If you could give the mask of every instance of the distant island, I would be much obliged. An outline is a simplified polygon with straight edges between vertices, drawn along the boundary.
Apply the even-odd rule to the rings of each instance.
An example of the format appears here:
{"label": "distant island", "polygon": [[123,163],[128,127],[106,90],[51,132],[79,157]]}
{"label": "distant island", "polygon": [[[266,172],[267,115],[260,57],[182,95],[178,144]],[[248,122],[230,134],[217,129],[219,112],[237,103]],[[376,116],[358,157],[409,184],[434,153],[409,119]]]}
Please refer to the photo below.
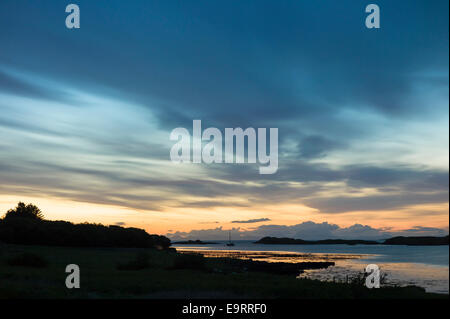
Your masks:
{"label": "distant island", "polygon": [[207,242],[199,240],[188,240],[186,241],[179,241],[171,243],[173,244],[190,244],[203,245],[214,244],[218,244],[214,242]]}
{"label": "distant island", "polygon": [[382,242],[366,240],[354,240],[332,239],[311,241],[299,239],[287,238],[269,237],[265,237],[255,242],[256,244],[289,245],[330,245],[335,244],[358,245],[374,245],[378,244],[389,245],[424,245],[428,246],[435,245],[449,245],[449,235],[442,237],[432,237],[428,236],[418,237],[395,237],[387,239]]}
{"label": "distant island", "polygon": [[388,245],[425,245],[429,246],[434,245],[432,246],[439,245],[449,245],[449,235],[442,237],[430,237],[432,236],[424,237],[404,237],[400,236],[391,238],[384,241],[383,244]]}
{"label": "distant island", "polygon": [[359,244],[370,245],[380,244],[381,243],[376,241],[362,240],[354,240],[332,239],[320,240],[312,241],[299,239],[287,238],[269,237],[265,237],[255,242],[255,243],[260,244],[280,244],[284,245],[288,244],[293,245],[323,245],[340,244],[355,245]]}

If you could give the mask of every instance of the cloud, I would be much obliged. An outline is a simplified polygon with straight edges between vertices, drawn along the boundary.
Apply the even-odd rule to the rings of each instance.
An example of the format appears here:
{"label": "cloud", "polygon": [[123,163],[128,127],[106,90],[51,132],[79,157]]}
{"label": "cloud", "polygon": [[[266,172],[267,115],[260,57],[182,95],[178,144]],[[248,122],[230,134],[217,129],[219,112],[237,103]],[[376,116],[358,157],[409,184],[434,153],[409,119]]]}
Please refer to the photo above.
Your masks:
{"label": "cloud", "polygon": [[[86,11],[93,12],[102,9],[103,16],[90,21],[89,30],[80,29],[77,38],[70,43],[63,42],[67,35],[65,30],[54,30],[53,26],[57,21],[53,6],[43,5],[35,9],[44,19],[31,25],[32,32],[20,27],[21,20],[8,17],[18,12],[29,22],[33,16],[22,3],[2,12],[0,20],[16,31],[15,35],[4,40],[2,58],[17,67],[32,65],[34,69],[54,77],[70,74],[71,81],[89,86],[99,82],[112,89],[126,92],[150,108],[160,110],[160,125],[173,128],[190,122],[193,115],[201,114],[213,123],[224,125],[274,123],[296,118],[317,131],[334,125],[326,119],[333,118],[340,128],[333,131],[344,133],[350,125],[359,125],[346,120],[340,122],[338,116],[344,107],[373,109],[389,116],[403,117],[420,116],[430,111],[410,101],[415,93],[414,84],[427,81],[438,87],[448,86],[448,78],[440,76],[441,81],[435,82],[436,76],[417,76],[418,71],[448,68],[448,46],[444,45],[448,36],[447,3],[428,4],[418,1],[400,9],[398,4],[383,2],[382,6],[389,17],[385,19],[386,27],[397,31],[370,33],[362,26],[363,7],[349,0],[337,4],[330,0],[320,4],[287,1],[282,4],[268,2],[230,3],[226,5],[214,3],[186,4],[181,11],[174,3],[160,5],[149,2],[126,10],[127,18],[118,29],[108,18],[125,4],[116,3],[112,6],[105,6],[105,1],[83,2]],[[57,47],[48,44],[48,30],[53,30]],[[29,52],[31,48],[40,48],[32,60],[21,52]],[[111,29],[117,29],[115,33],[120,42],[108,36]],[[164,102],[157,105],[149,103],[154,96]],[[151,21],[141,15],[143,11],[153,13]],[[93,40],[96,44],[96,55],[89,54]],[[345,12],[347,20],[335,12]],[[322,23],[317,25],[319,11]],[[151,44],[158,41],[158,50]],[[116,50],[120,46],[128,50]]]}
{"label": "cloud", "polygon": [[[224,4],[208,1],[184,4],[182,11],[177,4],[142,1],[136,6],[127,6],[119,1],[81,1],[85,12],[102,12],[102,16],[88,20],[89,28],[81,28],[69,42],[65,28],[54,28],[60,21],[54,5],[45,2],[36,6],[25,1],[12,5],[1,1],[0,29],[16,31],[3,39],[0,57],[0,134],[4,137],[0,143],[0,189],[3,194],[38,195],[145,210],[169,211],[173,208],[213,209],[220,207],[235,208],[277,203],[305,204],[323,213],[338,214],[362,210],[369,211],[400,209],[413,205],[448,202],[448,1],[419,1],[403,6],[394,1],[383,1],[381,5],[386,16],[382,31],[374,33],[363,28],[363,6],[350,0],[313,2],[285,1],[281,4],[268,1],[240,1]],[[278,127],[280,139],[279,171],[274,176],[260,176],[255,165],[170,165],[168,140],[169,130],[179,126],[189,128],[197,117],[205,126],[226,127]],[[325,235],[333,236],[338,232],[333,225],[306,225],[295,228],[273,225],[260,228],[258,235],[267,232],[313,235],[315,226]],[[125,14],[119,29],[110,17],[118,12]],[[346,232],[369,234],[372,230],[357,225]],[[141,12],[151,12],[151,19]],[[27,29],[21,24],[28,20]]]}
{"label": "cloud", "polygon": [[415,226],[410,229],[407,229],[399,233],[399,235],[410,236],[443,236],[448,235],[449,231],[447,227],[447,229],[443,229],[432,227]]}
{"label": "cloud", "polygon": [[0,93],[4,93],[16,95],[26,97],[45,100],[53,101],[57,101],[70,102],[73,97],[69,94],[56,89],[50,89],[47,87],[37,84],[36,81],[27,81],[6,71],[2,69],[0,63]]}
{"label": "cloud", "polygon": [[[333,239],[358,239],[375,240],[384,239],[396,236],[410,236],[414,235],[427,236],[442,236],[448,233],[448,229],[443,229],[428,227],[416,227],[394,232],[381,228],[374,228],[367,225],[355,224],[348,227],[341,227],[335,224],[330,224],[326,222],[318,223],[307,221],[299,224],[287,226],[288,225],[262,225],[252,230],[242,230],[239,228],[231,228],[232,236],[235,240],[255,240],[266,236],[279,237],[285,237],[308,240]],[[208,240],[224,240],[228,238],[229,230],[219,227],[213,229],[193,230],[189,232],[170,232],[166,235],[173,240],[195,239]]]}
{"label": "cloud", "polygon": [[[62,197],[79,201],[117,205],[129,208],[140,209],[168,210],[183,207],[197,208],[232,207],[240,208],[276,202],[303,204],[316,209],[323,213],[337,214],[355,211],[372,211],[403,208],[415,205],[448,202],[448,173],[435,170],[420,170],[412,168],[348,167],[330,169],[325,165],[302,163],[280,168],[280,172],[272,178],[261,177],[244,166],[213,166],[199,168],[209,173],[202,175],[167,176],[150,169],[146,164],[131,160],[125,161],[105,161],[100,165],[76,163],[70,158],[63,162],[55,162],[13,158],[0,162],[1,191],[6,194],[20,192]],[[336,182],[339,186],[329,186],[329,182]],[[364,188],[376,190],[366,194]],[[2,155],[7,158],[11,156],[9,151]],[[173,172],[182,171],[183,167],[179,166]],[[184,196],[173,197],[174,193]],[[141,171],[137,176],[136,170]]]}
{"label": "cloud", "polygon": [[272,219],[266,218],[259,218],[257,219],[241,220],[232,221],[231,223],[257,223],[262,222],[269,221]]}
{"label": "cloud", "polygon": [[440,203],[444,203],[448,202],[448,191],[443,192],[429,193],[409,193],[405,192],[389,194],[367,196],[351,197],[340,197],[305,199],[304,203],[309,206],[319,209],[322,213],[341,213],[357,211],[378,211],[403,208],[421,204]]}
{"label": "cloud", "polygon": [[346,146],[341,142],[334,141],[322,136],[318,135],[314,135],[310,136],[303,137],[298,146],[299,150],[299,155],[300,157],[308,159],[324,157],[326,156],[328,152],[338,149],[342,149]]}

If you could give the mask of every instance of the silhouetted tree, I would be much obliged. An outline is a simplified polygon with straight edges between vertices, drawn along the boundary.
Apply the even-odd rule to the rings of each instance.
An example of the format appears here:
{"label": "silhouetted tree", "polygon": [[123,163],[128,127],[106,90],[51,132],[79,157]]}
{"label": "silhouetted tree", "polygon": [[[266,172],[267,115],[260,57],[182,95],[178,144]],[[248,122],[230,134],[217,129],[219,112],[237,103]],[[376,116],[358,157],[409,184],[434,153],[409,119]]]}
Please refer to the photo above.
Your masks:
{"label": "silhouetted tree", "polygon": [[36,206],[32,204],[25,205],[25,203],[21,202],[19,202],[16,208],[8,210],[4,217],[5,220],[11,218],[17,217],[33,219],[34,220],[43,220],[44,216],[40,209]]}

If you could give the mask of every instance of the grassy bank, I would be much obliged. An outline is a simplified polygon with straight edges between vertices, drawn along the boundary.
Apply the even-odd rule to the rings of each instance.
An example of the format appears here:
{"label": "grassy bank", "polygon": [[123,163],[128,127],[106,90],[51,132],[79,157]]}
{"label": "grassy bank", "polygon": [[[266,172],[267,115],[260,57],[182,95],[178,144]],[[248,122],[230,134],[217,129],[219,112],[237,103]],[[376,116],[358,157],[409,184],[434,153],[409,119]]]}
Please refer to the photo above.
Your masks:
{"label": "grassy bank", "polygon": [[[224,259],[185,257],[174,251],[160,251],[152,249],[108,248],[80,248],[10,245],[0,245],[0,298],[250,298],[254,297],[271,298],[435,298],[449,298],[445,296],[425,293],[422,289],[414,287],[369,289],[357,284],[329,283],[305,279],[298,279],[290,275],[279,275],[260,272],[235,272]],[[81,270],[81,289],[67,289],[65,285],[66,274],[65,267],[69,264],[78,264]]]}

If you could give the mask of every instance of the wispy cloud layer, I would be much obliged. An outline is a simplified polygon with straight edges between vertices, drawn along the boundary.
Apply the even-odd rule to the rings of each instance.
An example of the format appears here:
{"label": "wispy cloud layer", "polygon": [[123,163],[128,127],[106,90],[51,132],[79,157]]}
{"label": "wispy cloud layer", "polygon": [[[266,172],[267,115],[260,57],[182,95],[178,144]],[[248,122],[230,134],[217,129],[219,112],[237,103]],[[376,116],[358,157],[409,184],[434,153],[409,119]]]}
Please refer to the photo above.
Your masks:
{"label": "wispy cloud layer", "polygon": [[268,218],[256,218],[258,219],[241,220],[232,221],[231,223],[239,223],[243,224],[250,223],[256,223],[270,221],[270,219]]}
{"label": "wispy cloud layer", "polygon": [[[117,0],[79,1],[83,17],[82,28],[73,32],[61,27],[61,8],[50,2],[10,1],[0,1],[0,135],[0,191],[2,195],[39,196],[167,213],[184,209],[195,219],[195,211],[226,209],[246,209],[253,212],[233,222],[244,224],[270,221],[254,216],[265,216],[276,224],[277,211],[267,215],[259,208],[276,204],[308,207],[315,213],[333,217],[351,213],[363,215],[394,210],[397,218],[408,219],[414,213],[419,227],[426,227],[432,215],[429,211],[419,212],[418,206],[448,203],[449,178],[448,161],[448,1],[416,1],[407,5],[381,0],[378,4],[383,10],[383,28],[374,33],[364,27],[364,6],[349,0],[312,2],[298,1],[254,1],[221,3],[206,1],[191,3],[138,1],[132,5]],[[169,132],[176,127],[191,127],[193,119],[201,119],[204,126],[229,127],[278,127],[280,140],[279,171],[272,176],[260,176],[255,165],[173,165],[169,159]],[[293,208],[290,215],[302,214]],[[441,217],[449,213],[439,210]]]}

